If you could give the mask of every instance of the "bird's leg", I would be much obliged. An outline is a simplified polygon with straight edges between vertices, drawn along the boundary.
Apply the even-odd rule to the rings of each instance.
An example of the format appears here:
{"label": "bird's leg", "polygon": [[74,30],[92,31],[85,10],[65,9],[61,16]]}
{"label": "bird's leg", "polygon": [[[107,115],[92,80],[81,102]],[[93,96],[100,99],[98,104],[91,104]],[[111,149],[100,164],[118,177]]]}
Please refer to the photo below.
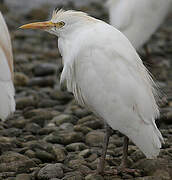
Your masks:
{"label": "bird's leg", "polygon": [[105,124],[106,133],[105,134],[103,145],[102,152],[99,163],[97,169],[97,173],[100,174],[104,174],[105,159],[107,151],[108,143],[109,143],[109,139],[112,133],[112,129],[107,125],[109,124]]}
{"label": "bird's leg", "polygon": [[128,154],[128,150],[129,138],[125,136],[124,136],[123,151],[122,160],[119,168],[119,172],[124,172],[131,173],[138,172],[138,170],[134,169],[127,168],[127,162]]}
{"label": "bird's leg", "polygon": [[129,138],[125,136],[124,137],[123,150],[122,160],[121,163],[120,167],[123,169],[125,169],[127,166],[127,162],[128,152],[128,148]]}

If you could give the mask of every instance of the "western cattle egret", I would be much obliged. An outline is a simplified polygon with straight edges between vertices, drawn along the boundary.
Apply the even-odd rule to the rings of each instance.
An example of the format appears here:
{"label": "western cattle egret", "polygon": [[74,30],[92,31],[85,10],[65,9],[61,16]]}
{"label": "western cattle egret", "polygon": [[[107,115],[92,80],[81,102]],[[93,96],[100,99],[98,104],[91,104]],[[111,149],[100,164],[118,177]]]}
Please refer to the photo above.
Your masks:
{"label": "western cattle egret", "polygon": [[[72,92],[78,102],[91,110],[99,117],[104,120],[107,124],[105,140],[104,141],[102,154],[98,168],[98,173],[103,173],[104,167],[104,162],[110,134],[110,130],[109,125],[113,129],[121,132],[133,141],[148,158],[154,158],[159,154],[163,138],[155,123],[155,118],[159,117],[159,110],[155,100],[156,92],[154,88],[155,84],[132,45],[124,35],[112,26],[102,21],[89,16],[85,13],[71,10],[67,11],[60,10],[58,11],[54,11],[51,21],[33,23],[21,26],[24,29],[41,29],[49,32],[59,37],[58,41],[58,45],[63,61],[64,67],[61,76],[61,83],[65,82],[67,86],[68,91]],[[128,139],[125,138],[123,159],[126,160]]]}
{"label": "western cattle egret", "polygon": [[110,0],[107,2],[107,6],[109,10],[110,22],[110,24],[117,28],[119,30],[129,39],[132,44],[137,50],[141,47],[148,41],[151,36],[157,29],[162,23],[169,11],[172,6],[172,0]]}
{"label": "western cattle egret", "polygon": [[13,58],[11,42],[10,37],[7,26],[1,13],[0,11],[0,119],[5,120],[11,113],[15,111],[15,102],[14,97],[15,93],[13,83]]}

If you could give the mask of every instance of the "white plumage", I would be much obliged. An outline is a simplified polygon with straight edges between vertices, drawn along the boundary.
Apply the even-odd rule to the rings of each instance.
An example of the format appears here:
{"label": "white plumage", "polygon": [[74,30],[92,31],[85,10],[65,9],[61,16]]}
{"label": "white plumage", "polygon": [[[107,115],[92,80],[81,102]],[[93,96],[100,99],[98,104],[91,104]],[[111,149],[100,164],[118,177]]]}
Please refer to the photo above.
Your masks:
{"label": "white plumage", "polygon": [[93,18],[82,12],[70,11],[63,11],[53,12],[53,17],[51,21],[27,24],[20,28],[26,29],[30,28],[37,29],[43,29],[58,36],[59,37],[58,42],[59,49],[62,56],[64,66],[61,77],[61,83],[66,82],[68,91],[73,92],[78,102],[91,110],[102,119],[103,119],[115,130],[117,130],[129,137],[141,150],[148,158],[155,158],[159,153],[163,140],[162,136],[155,123],[155,118],[159,117],[159,112],[155,97],[157,96],[154,82],[142,62],[132,45],[123,34],[112,26],[100,20]]}
{"label": "white plumage", "polygon": [[149,39],[151,36],[157,29],[160,26],[167,15],[169,11],[172,7],[172,0],[108,0],[107,5],[107,6],[109,10],[109,14],[110,24],[112,25],[122,32],[130,41],[135,48],[138,49],[144,45]]}
{"label": "white plumage", "polygon": [[11,113],[15,111],[15,104],[14,95],[15,95],[13,83],[13,59],[11,43],[10,37],[7,26],[1,13],[0,11],[0,119],[5,120]]}

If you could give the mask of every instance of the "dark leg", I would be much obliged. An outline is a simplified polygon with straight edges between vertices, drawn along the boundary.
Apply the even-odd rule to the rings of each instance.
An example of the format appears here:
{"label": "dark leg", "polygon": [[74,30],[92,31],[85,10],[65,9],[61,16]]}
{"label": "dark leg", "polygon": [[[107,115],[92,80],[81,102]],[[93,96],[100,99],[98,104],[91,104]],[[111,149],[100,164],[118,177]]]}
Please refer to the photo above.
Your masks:
{"label": "dark leg", "polygon": [[125,136],[124,137],[123,150],[123,154],[121,164],[119,168],[119,172],[131,173],[140,172],[138,170],[134,169],[127,168],[127,162],[128,154],[128,150],[129,138]]}
{"label": "dark leg", "polygon": [[106,124],[105,125],[106,131],[104,139],[102,153],[100,159],[100,161],[97,168],[97,173],[100,174],[104,174],[105,159],[107,151],[108,143],[109,143],[109,139],[112,133],[112,129]]}
{"label": "dark leg", "polygon": [[128,152],[128,148],[129,138],[125,136],[124,137],[123,150],[123,154],[121,164],[120,166],[122,169],[127,167],[127,162]]}

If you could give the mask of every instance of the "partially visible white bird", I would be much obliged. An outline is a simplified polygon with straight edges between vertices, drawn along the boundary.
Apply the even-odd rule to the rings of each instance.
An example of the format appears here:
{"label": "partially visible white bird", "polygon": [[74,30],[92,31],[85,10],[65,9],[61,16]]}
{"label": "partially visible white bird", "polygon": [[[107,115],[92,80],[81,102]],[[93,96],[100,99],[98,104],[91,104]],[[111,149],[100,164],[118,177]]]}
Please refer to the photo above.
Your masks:
{"label": "partially visible white bird", "polygon": [[0,13],[0,118],[1,120],[5,120],[11,113],[15,111],[15,102],[14,97],[15,93],[13,83],[13,58],[11,42],[10,37],[7,26],[1,12]]}
{"label": "partially visible white bird", "polygon": [[112,25],[119,30],[129,39],[132,44],[137,50],[141,47],[149,40],[152,35],[158,28],[160,26],[172,7],[172,0],[108,0],[107,5],[107,6],[109,10],[109,14],[110,24]]}
{"label": "partially visible white bird", "polygon": [[[68,90],[73,93],[77,101],[91,110],[108,124],[112,129],[117,130],[130,138],[148,158],[154,158],[159,154],[163,138],[155,123],[155,118],[159,117],[159,110],[155,100],[156,92],[154,88],[155,85],[152,79],[132,45],[124,35],[112,26],[100,20],[93,18],[82,12],[74,11],[54,11],[51,21],[27,24],[19,27],[25,29],[41,29],[49,32],[59,37],[58,42],[59,49],[63,59],[63,64],[64,66],[61,77],[61,83],[66,82]],[[98,168],[98,173],[103,173],[105,157],[110,135],[110,130],[107,125],[106,134],[101,159]],[[123,166],[126,164],[128,139],[125,137],[124,146]]]}

